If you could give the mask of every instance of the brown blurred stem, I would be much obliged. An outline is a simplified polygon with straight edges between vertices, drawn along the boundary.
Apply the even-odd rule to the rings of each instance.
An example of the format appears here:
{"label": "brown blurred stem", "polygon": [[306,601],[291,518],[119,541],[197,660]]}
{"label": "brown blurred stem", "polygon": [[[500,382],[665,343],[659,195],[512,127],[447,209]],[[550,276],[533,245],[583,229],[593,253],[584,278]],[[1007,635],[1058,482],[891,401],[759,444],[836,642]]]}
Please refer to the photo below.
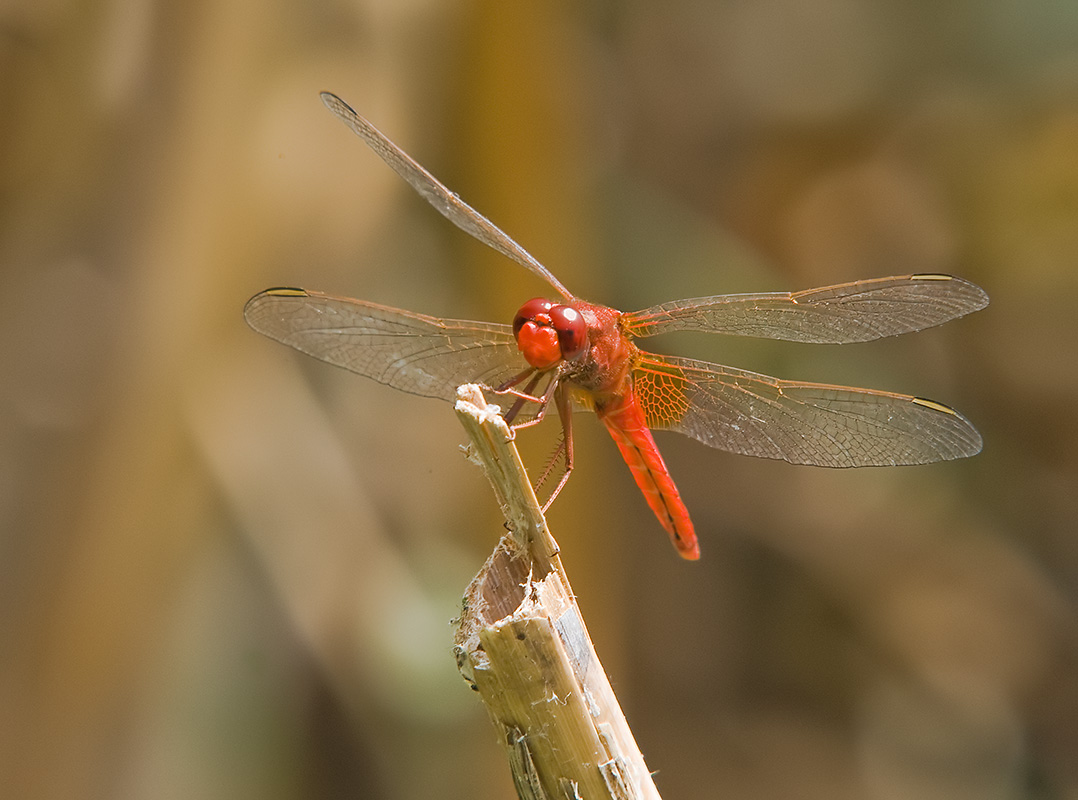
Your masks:
{"label": "brown blurred stem", "polygon": [[510,528],[466,591],[455,640],[458,668],[489,710],[507,754],[519,798],[523,800],[660,798],[594,649],[560,559],[506,423],[484,399],[478,386],[462,386],[458,391],[457,414],[472,440],[472,456],[482,465],[495,490]]}

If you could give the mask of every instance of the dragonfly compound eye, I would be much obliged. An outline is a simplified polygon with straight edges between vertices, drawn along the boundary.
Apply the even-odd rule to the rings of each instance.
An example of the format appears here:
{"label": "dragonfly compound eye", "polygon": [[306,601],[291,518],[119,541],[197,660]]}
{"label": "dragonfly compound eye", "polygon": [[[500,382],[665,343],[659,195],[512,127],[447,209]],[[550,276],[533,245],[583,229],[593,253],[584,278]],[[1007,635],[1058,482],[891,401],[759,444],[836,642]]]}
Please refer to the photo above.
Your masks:
{"label": "dragonfly compound eye", "polygon": [[553,326],[556,332],[561,351],[562,358],[569,360],[575,359],[585,351],[588,343],[588,334],[587,325],[581,314],[574,307],[563,305],[556,305],[551,307],[549,314]]}
{"label": "dragonfly compound eye", "polygon": [[543,298],[533,298],[525,303],[518,311],[513,322],[513,335],[519,339],[520,330],[527,321],[535,322],[545,326],[550,324],[549,311],[553,305],[550,301]]}
{"label": "dragonfly compound eye", "polygon": [[518,312],[514,320],[513,328],[518,348],[532,367],[542,370],[550,368],[562,360],[563,354],[560,346],[558,332],[554,327],[550,312],[553,305],[550,301],[540,298],[535,298],[524,304]]}

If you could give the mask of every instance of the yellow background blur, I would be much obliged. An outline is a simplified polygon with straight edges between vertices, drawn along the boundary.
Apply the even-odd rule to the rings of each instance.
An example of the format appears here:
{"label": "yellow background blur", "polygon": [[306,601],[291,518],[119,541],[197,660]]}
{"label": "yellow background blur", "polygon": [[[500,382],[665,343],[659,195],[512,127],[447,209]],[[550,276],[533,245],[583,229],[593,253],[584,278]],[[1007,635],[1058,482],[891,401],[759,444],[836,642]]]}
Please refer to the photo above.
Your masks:
{"label": "yellow background blur", "polygon": [[[0,795],[13,798],[509,798],[513,788],[493,728],[454,668],[450,628],[463,590],[503,530],[484,476],[459,455],[464,436],[447,404],[410,397],[300,356],[248,330],[240,314],[247,297],[270,285],[297,285],[445,316],[505,321],[544,285],[445,222],[320,105],[318,90],[335,91],[552,269],[579,296],[627,309],[701,294],[796,289],[894,273],[952,271],[984,286],[993,299],[987,311],[918,335],[842,349],[671,335],[653,348],[779,375],[916,393],[956,406],[982,430],[985,452],[965,462],[892,470],[826,471],[727,455],[672,434],[657,437],[701,534],[702,562],[678,560],[599,424],[580,416],[577,472],[549,515],[587,621],[665,798],[994,798],[1078,796],[1078,269],[1078,3],[1057,0],[591,3],[410,0],[11,2],[0,8]],[[540,464],[546,443],[538,432],[521,438]]]}

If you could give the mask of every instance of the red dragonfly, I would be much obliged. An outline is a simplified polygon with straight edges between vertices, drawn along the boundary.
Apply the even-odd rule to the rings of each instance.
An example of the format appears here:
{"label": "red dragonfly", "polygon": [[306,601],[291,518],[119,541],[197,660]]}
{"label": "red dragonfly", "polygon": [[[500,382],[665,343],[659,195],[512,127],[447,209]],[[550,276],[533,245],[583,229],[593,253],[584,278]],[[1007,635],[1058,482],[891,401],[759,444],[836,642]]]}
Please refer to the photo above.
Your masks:
{"label": "red dragonfly", "polygon": [[813,343],[861,342],[925,329],[986,307],[989,298],[981,288],[960,278],[939,274],[908,275],[865,280],[790,293],[720,295],[669,302],[629,314],[579,299],[515,241],[463,201],[334,94],[321,93],[324,104],[421,195],[454,224],[545,280],[561,297],[556,301],[536,298],[522,305],[512,325],[437,318],[368,302],[293,288],[272,288],[253,297],[244,308],[245,319],[257,331],[315,357],[412,394],[454,400],[457,385],[472,381],[513,399],[505,418],[517,428],[539,422],[552,399],[562,423],[563,437],[554,458],[563,457],[564,468],[544,510],[566,482],[574,462],[571,416],[574,406],[593,409],[616,442],[646,500],[683,558],[698,559],[699,549],[692,521],[651,435],[653,429],[674,430],[726,451],[810,465],[841,467],[920,464],[972,456],[983,447],[979,433],[960,413],[940,403],[904,394],[781,379],[703,361],[652,354],[638,349],[632,339],[681,329]]}

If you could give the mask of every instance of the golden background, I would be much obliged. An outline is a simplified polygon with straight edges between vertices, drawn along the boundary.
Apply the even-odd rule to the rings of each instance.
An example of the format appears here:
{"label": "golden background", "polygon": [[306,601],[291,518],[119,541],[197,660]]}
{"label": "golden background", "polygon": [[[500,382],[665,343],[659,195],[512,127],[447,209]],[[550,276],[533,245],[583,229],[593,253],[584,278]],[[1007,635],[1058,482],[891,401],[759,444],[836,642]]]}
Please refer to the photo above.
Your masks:
{"label": "golden background", "polygon": [[598,648],[664,798],[1078,798],[1078,33],[1078,3],[1058,1],[905,2],[814,0],[551,3],[396,0],[295,2],[14,2],[0,8],[0,787],[11,798],[507,798],[513,789],[493,728],[453,665],[450,624],[464,589],[503,529],[487,482],[457,451],[464,437],[448,405],[408,396],[302,357],[248,330],[240,314],[247,297],[270,285],[296,285],[445,316],[505,321],[544,285],[445,222],[321,106],[318,90],[333,90],[552,269],[577,295],[626,310],[693,295],[803,288],[895,273],[952,271],[986,287],[993,305],[974,316],[911,337],[836,348],[677,335],[654,340],[655,349],[779,375],[909,392],[956,406],[982,430],[985,452],[967,461],[916,468],[828,471],[732,456],[668,434],[657,439],[701,534],[702,562],[678,560],[600,425],[580,416],[577,471],[548,516]]}

